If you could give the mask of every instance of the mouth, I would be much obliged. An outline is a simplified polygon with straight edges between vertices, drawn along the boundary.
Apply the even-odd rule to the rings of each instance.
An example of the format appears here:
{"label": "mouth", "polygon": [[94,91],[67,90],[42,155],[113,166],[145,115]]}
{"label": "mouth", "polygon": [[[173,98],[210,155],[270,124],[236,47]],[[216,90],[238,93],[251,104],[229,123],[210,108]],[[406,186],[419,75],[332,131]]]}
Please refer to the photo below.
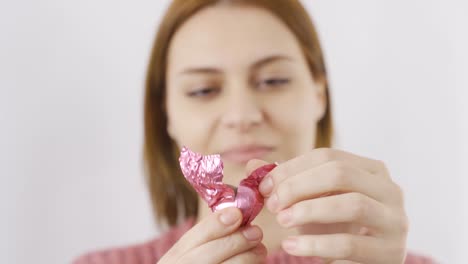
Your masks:
{"label": "mouth", "polygon": [[226,161],[238,164],[246,164],[249,160],[254,159],[263,159],[267,155],[275,149],[273,147],[257,145],[250,145],[248,146],[242,146],[229,149],[226,151],[221,153],[221,158],[222,156],[223,161]]}

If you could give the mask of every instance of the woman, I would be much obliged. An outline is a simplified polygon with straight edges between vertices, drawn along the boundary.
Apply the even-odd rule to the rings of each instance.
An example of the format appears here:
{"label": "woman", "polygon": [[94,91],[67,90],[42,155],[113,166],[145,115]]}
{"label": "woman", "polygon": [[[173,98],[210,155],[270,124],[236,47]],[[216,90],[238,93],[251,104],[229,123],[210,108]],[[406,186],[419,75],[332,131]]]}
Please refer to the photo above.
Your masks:
{"label": "woman", "polygon": [[[270,0],[177,0],[172,3],[163,19],[154,45],[147,76],[145,100],[145,155],[148,173],[148,182],[156,215],[160,223],[167,223],[171,229],[161,237],[141,245],[89,254],[80,258],[76,263],[256,263],[260,262],[275,263],[433,263],[428,259],[406,253],[407,220],[404,208],[402,190],[393,182],[383,162],[330,148],[332,144],[332,120],[325,65],[317,34],[306,12],[298,1]],[[265,198],[266,206],[250,226],[240,228],[241,214],[237,208],[229,208],[213,213],[198,197],[182,176],[178,162],[179,149],[185,145],[197,152],[207,154],[220,153],[224,163],[224,182],[235,186],[251,171],[267,163],[279,162],[278,166],[263,180],[259,188]]]}

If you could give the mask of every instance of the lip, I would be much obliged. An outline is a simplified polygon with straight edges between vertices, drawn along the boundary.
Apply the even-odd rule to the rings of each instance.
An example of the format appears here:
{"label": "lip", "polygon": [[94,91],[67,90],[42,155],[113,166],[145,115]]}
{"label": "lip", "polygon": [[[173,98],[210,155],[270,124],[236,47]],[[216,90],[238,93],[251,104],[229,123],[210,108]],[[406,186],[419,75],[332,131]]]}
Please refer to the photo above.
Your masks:
{"label": "lip", "polygon": [[246,164],[249,160],[254,159],[261,159],[265,156],[273,151],[273,147],[258,145],[249,145],[247,146],[242,146],[233,148],[221,153],[222,159],[228,161],[239,164]]}

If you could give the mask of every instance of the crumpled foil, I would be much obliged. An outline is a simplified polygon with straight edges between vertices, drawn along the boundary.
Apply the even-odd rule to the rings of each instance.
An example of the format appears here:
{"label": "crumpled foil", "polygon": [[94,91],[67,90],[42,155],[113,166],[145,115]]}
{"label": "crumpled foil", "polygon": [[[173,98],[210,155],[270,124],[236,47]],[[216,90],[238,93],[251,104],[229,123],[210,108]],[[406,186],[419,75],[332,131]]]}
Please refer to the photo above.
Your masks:
{"label": "crumpled foil", "polygon": [[206,202],[213,212],[228,207],[234,206],[240,209],[243,215],[241,226],[249,225],[262,209],[264,202],[264,197],[259,193],[258,187],[263,178],[272,170],[276,167],[276,164],[268,164],[260,167],[255,170],[246,178],[241,181],[237,190],[232,186],[222,183],[223,173],[223,164],[220,155],[202,155],[192,151],[183,146],[179,160],[182,172],[187,181],[189,182],[200,196]]}

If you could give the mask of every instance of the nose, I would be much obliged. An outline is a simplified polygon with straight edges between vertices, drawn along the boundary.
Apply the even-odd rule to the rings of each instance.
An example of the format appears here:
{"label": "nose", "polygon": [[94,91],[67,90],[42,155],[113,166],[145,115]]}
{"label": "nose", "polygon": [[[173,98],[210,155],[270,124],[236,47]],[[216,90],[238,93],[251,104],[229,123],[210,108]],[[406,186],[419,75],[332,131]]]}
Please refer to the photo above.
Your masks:
{"label": "nose", "polygon": [[261,103],[257,97],[250,91],[243,92],[238,92],[229,96],[225,102],[225,110],[221,119],[221,123],[226,127],[232,129],[238,130],[240,132],[246,132],[259,125],[263,122],[264,118],[264,114],[262,110]]}

